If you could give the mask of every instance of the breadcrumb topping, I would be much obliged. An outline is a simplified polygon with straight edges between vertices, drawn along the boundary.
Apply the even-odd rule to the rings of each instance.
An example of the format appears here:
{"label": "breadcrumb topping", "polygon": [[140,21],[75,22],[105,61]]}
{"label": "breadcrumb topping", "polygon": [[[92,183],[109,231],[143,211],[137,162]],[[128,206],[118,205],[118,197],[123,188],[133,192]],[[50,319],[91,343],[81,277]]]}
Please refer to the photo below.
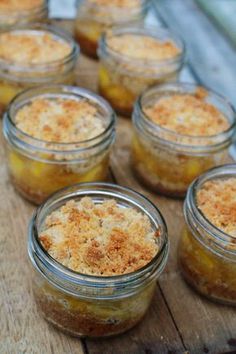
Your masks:
{"label": "breadcrumb topping", "polygon": [[86,99],[82,99],[78,100],[70,98],[53,98],[51,99],[41,97],[34,99],[28,104],[19,109],[15,117],[15,123],[18,129],[19,129],[30,136],[47,142],[70,143],[81,142],[95,137],[102,133],[106,128],[101,116],[98,113],[97,107]]}
{"label": "breadcrumb topping", "polygon": [[226,131],[230,126],[226,117],[213,105],[205,101],[205,97],[207,96],[207,91],[199,87],[195,94],[176,94],[160,98],[153,106],[145,107],[143,109],[148,118],[155,123],[160,126],[180,134],[192,136],[212,136]]}
{"label": "breadcrumb topping", "polygon": [[231,178],[225,179],[217,179],[205,182],[201,188],[197,193],[197,203],[198,207],[202,212],[207,219],[215,226],[224,232],[232,236],[236,237],[236,178]]}
{"label": "breadcrumb topping", "polygon": [[41,5],[45,1],[41,0],[0,0],[0,12],[2,11],[6,12],[7,11],[26,10],[32,9]]}
{"label": "breadcrumb topping", "polygon": [[180,49],[170,40],[162,41],[155,38],[147,35],[127,34],[123,34],[121,35],[111,35],[107,37],[107,44],[109,48],[118,53],[127,56],[131,58],[143,60],[160,60],[158,61],[175,58],[180,53]]}
{"label": "breadcrumb topping", "polygon": [[63,39],[56,35],[52,34],[48,31],[38,30],[25,30],[14,30],[10,32],[0,34],[0,59],[14,63],[21,63],[25,65],[36,64],[43,64],[52,62],[58,60],[62,60],[66,57],[71,53],[71,46]]}
{"label": "breadcrumb topping", "polygon": [[141,4],[141,0],[105,0],[90,0],[90,2],[96,4],[96,5],[105,6],[109,6],[121,8],[132,8],[139,7]]}
{"label": "breadcrumb topping", "polygon": [[120,275],[132,272],[144,266],[151,261],[158,251],[158,246],[156,240],[159,235],[159,230],[155,232],[152,228],[148,217],[142,213],[137,211],[133,208],[123,208],[118,205],[115,200],[109,200],[105,201],[101,204],[96,204],[90,197],[84,197],[78,202],[70,201],[47,217],[44,228],[39,237],[40,241],[47,252],[56,260],[65,266],[77,272],[89,275],[107,276]]}

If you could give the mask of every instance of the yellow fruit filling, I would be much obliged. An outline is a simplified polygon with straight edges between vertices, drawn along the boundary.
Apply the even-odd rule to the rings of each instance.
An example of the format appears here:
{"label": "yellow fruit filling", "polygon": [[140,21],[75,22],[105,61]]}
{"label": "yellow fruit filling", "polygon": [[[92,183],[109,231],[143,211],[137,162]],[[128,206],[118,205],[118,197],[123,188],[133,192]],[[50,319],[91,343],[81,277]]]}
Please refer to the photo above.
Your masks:
{"label": "yellow fruit filling", "polygon": [[132,142],[132,165],[135,171],[143,182],[152,189],[158,192],[176,196],[184,196],[190,183],[198,176],[205,171],[213,167],[223,161],[226,153],[221,153],[217,160],[215,155],[211,156],[194,156],[182,154],[177,152],[165,149],[158,145],[153,146],[147,142],[143,143],[139,137],[135,135]]}
{"label": "yellow fruit filling", "polygon": [[78,183],[87,182],[106,180],[109,160],[108,155],[106,155],[96,163],[88,166],[82,166],[80,162],[74,164],[66,163],[61,164],[56,162],[55,160],[43,162],[23,155],[15,150],[12,149],[8,151],[9,172],[14,184],[19,192],[25,196],[34,203],[39,204],[44,200],[52,193],[64,187]]}
{"label": "yellow fruit filling", "polygon": [[214,253],[201,244],[191,233],[191,232],[185,227],[179,247],[179,261],[182,272],[187,282],[202,294],[223,302],[231,302],[236,300],[236,262],[230,261],[219,255]]}

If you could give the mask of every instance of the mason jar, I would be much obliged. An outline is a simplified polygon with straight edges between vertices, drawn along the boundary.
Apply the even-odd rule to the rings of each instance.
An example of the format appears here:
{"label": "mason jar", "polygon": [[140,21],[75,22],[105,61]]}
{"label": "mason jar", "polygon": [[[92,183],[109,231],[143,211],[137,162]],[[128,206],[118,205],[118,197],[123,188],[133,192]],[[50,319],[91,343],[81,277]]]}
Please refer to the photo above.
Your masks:
{"label": "mason jar", "polygon": [[36,0],[32,1],[26,0],[22,0],[17,2],[5,1],[0,4],[0,31],[5,30],[11,27],[21,24],[33,23],[38,22],[46,21],[48,17],[48,0]]}
{"label": "mason jar", "polygon": [[[226,165],[215,168],[208,171],[202,175],[192,183],[188,190],[184,206],[185,225],[179,245],[179,253],[178,251],[179,264],[182,274],[187,282],[196,290],[201,294],[211,299],[225,304],[236,305],[236,240],[235,236],[227,234],[212,223],[208,219],[199,208],[196,196],[206,182],[213,181],[224,181],[230,178],[234,178],[236,183],[236,164]],[[227,199],[225,199],[225,206],[227,209]],[[235,210],[230,211],[235,214]],[[215,205],[216,210],[218,205]]]}
{"label": "mason jar", "polygon": [[[79,87],[50,85],[34,88],[26,91],[17,96],[12,102],[4,116],[3,127],[3,133],[5,138],[8,169],[11,181],[18,192],[27,199],[37,204],[41,203],[46,198],[53,192],[66,186],[81,182],[102,181],[106,179],[108,173],[109,159],[109,154],[115,138],[115,115],[108,103],[99,96],[89,91]],[[100,132],[91,139],[66,143],[44,141],[28,135],[15,125],[16,116],[19,110],[32,102],[36,99],[42,97],[49,97],[54,100],[61,99],[65,99],[86,100],[97,108],[99,116],[103,123],[104,129],[102,133]]]}
{"label": "mason jar", "polygon": [[[198,176],[208,169],[222,164],[226,162],[228,158],[228,148],[232,142],[236,124],[234,109],[226,99],[217,94],[207,90],[204,101],[209,103],[219,110],[229,124],[229,128],[219,134],[208,136],[194,136],[175,132],[151,121],[144,111],[146,107],[150,107],[164,97],[170,97],[180,94],[194,95],[196,91],[199,87],[195,85],[179,83],[180,84],[169,84],[153,87],[145,91],[136,102],[133,114],[133,126],[134,130],[131,155],[131,163],[135,174],[143,184],[154,191],[172,197],[184,197],[190,183]],[[188,129],[191,130],[191,124]]]}
{"label": "mason jar", "polygon": [[[168,82],[176,81],[180,71],[184,63],[185,51],[185,47],[183,41],[169,30],[163,28],[130,26],[114,28],[108,32],[103,34],[100,40],[99,45],[98,54],[100,59],[99,70],[98,86],[100,94],[109,101],[113,108],[119,113],[126,116],[132,115],[133,106],[138,96],[147,88],[154,85],[162,84]],[[157,45],[171,45],[175,53],[167,53],[172,56],[167,59],[160,59],[159,56],[161,51],[152,58],[147,57],[145,45],[141,57],[137,56],[136,42],[132,42],[132,38],[139,38],[141,42],[145,37],[155,41]],[[127,44],[123,49],[126,48],[130,52],[120,52],[118,48],[114,49],[109,45],[109,41],[116,38],[121,40],[127,36],[130,37]]]}
{"label": "mason jar", "polygon": [[[46,320],[67,333],[77,336],[99,337],[115,335],[126,331],[136,325],[144,316],[151,302],[156,285],[156,281],[162,272],[167,261],[168,251],[168,245],[167,230],[165,222],[157,207],[144,197],[133,190],[116,185],[100,183],[86,183],[67,188],[55,194],[42,205],[35,213],[29,227],[28,251],[34,270],[32,277],[34,294],[37,305]],[[45,250],[38,239],[46,217],[70,200],[79,201],[84,196],[91,197],[94,203],[101,203],[110,199],[115,200],[120,208],[132,208],[145,214],[148,218],[154,231],[158,230],[158,236],[155,241],[158,245],[158,252],[151,261],[141,268],[130,273],[111,276],[103,276],[87,275],[73,271],[54,260]]]}
{"label": "mason jar", "polygon": [[[4,111],[6,107],[9,103],[17,94],[26,89],[34,86],[50,84],[71,84],[75,83],[75,76],[74,71],[79,53],[79,48],[70,35],[56,27],[44,24],[29,24],[16,28],[7,30],[0,32],[0,41],[1,39],[1,35],[8,34],[28,34],[36,37],[39,36],[50,35],[55,41],[68,44],[70,49],[70,53],[59,60],[43,63],[20,63],[0,58],[0,113]],[[22,45],[22,54],[24,57],[24,48]]]}
{"label": "mason jar", "polygon": [[127,24],[137,24],[142,23],[147,11],[149,0],[127,0],[122,2],[115,0],[111,1],[105,0],[77,0],[77,7],[78,9],[75,24],[75,37],[78,41],[81,47],[81,50],[86,54],[94,58],[97,58],[97,48],[99,39],[102,33],[114,26],[120,25],[123,26]]}

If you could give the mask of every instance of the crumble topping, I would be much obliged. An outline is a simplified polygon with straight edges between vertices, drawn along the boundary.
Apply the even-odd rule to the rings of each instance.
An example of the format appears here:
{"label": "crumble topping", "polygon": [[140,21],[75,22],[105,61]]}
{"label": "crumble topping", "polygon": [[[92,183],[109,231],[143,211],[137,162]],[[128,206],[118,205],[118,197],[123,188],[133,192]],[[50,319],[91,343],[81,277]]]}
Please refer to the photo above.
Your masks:
{"label": "crumble topping", "polygon": [[44,229],[40,234],[39,238],[43,246],[52,257],[60,263],[76,272],[101,276],[121,275],[132,272],[144,266],[151,261],[158,251],[158,246],[155,239],[159,236],[159,231],[153,231],[148,217],[142,213],[137,211],[133,208],[123,208],[118,206],[115,200],[111,200],[105,201],[101,204],[95,204],[92,199],[88,197],[84,197],[78,202],[70,201],[47,217],[45,224]]}
{"label": "crumble topping", "polygon": [[175,45],[173,41],[169,40],[164,41],[158,40],[158,39],[147,35],[127,34],[120,35],[111,35],[107,37],[107,43],[108,47],[118,53],[129,57],[134,59],[147,60],[164,60],[173,58],[179,54],[180,54],[180,49]]}
{"label": "crumble topping", "polygon": [[9,61],[13,63],[28,65],[33,64],[44,64],[52,62],[57,60],[61,60],[68,56],[71,52],[71,46],[63,39],[56,35],[52,34],[48,31],[38,30],[13,30],[10,32],[0,34],[0,60]]}
{"label": "crumble topping", "polygon": [[205,97],[207,96],[207,91],[201,88],[196,90],[195,94],[176,94],[160,98],[153,106],[150,106],[143,109],[148,118],[155,123],[160,126],[180,134],[192,136],[212,136],[223,132],[229,128],[229,123],[226,117],[213,105],[205,101]]}
{"label": "crumble topping", "polygon": [[2,10],[3,12],[10,11],[17,11],[15,10],[22,11],[32,9],[38,7],[43,4],[44,1],[42,0],[0,0],[0,14]]}
{"label": "crumble topping", "polygon": [[109,6],[121,8],[132,8],[139,7],[141,4],[141,0],[104,0],[90,0],[90,2],[96,5],[105,6]]}
{"label": "crumble topping", "polygon": [[47,98],[42,96],[35,99],[18,110],[15,117],[15,123],[18,129],[32,137],[49,142],[68,143],[81,142],[95,137],[102,133],[105,129],[104,123],[101,116],[98,113],[97,107],[86,99],[58,98]]}
{"label": "crumble topping", "polygon": [[197,193],[197,203],[198,207],[202,212],[207,219],[215,226],[224,232],[232,236],[236,237],[236,178],[232,177],[227,179],[217,179],[205,182],[201,188]]}

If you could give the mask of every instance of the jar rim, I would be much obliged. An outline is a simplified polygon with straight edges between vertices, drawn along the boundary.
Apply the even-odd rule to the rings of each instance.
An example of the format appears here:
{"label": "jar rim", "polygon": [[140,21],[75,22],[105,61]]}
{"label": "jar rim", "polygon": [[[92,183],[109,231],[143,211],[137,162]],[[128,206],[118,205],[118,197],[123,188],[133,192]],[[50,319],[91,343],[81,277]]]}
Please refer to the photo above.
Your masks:
{"label": "jar rim", "polygon": [[[107,12],[109,11],[107,10],[114,11],[118,11],[122,12],[123,11],[127,11],[127,7],[115,6],[114,4],[110,3],[106,5],[97,4],[93,2],[93,3],[90,4],[93,6],[93,10],[96,9],[103,9]],[[148,5],[148,1],[150,0],[140,0],[140,5],[141,9],[146,8]],[[137,10],[140,11],[140,8],[137,9],[136,7],[134,8],[128,8],[128,12],[129,11],[133,12],[131,11],[137,12]],[[76,8],[80,7],[79,6],[79,2],[82,0],[76,0]],[[86,2],[90,3],[90,0],[86,0]]]}
{"label": "jar rim", "polygon": [[[197,204],[196,195],[197,193],[205,182],[222,178],[236,177],[236,163],[234,164],[229,164],[223,165],[210,169],[201,175],[192,182],[188,189],[184,205],[184,213],[185,219],[188,225],[188,212],[190,212],[195,221],[209,234],[214,242],[219,246],[224,249],[226,248],[229,253],[235,254],[236,252],[235,242],[236,238],[226,233],[220,229],[208,220],[202,211],[198,208]],[[231,250],[226,246],[233,246]]]}
{"label": "jar rim", "polygon": [[[98,55],[102,58],[105,52],[119,61],[123,62],[127,62],[131,61],[138,65],[146,67],[159,68],[163,66],[170,65],[182,60],[184,58],[186,49],[185,48],[185,44],[181,37],[167,28],[159,26],[159,27],[148,25],[137,26],[133,25],[127,26],[114,26],[110,32],[103,32],[99,41],[98,51]],[[131,34],[152,37],[157,39],[161,39],[161,36],[166,35],[169,40],[171,39],[176,46],[180,49],[180,53],[174,57],[169,59],[160,60],[154,59],[146,59],[134,58],[127,55],[121,54],[108,46],[107,41],[107,36],[111,34],[111,31],[114,36],[119,36],[125,34]]]}
{"label": "jar rim", "polygon": [[[102,97],[87,89],[75,86],[59,85],[55,85],[51,85],[39,86],[28,89],[16,95],[9,105],[3,119],[3,129],[4,135],[7,140],[12,140],[11,136],[17,138],[21,144],[25,144],[25,149],[29,148],[33,148],[46,153],[55,153],[60,154],[87,151],[94,148],[98,145],[102,144],[107,138],[111,136],[114,132],[116,120],[116,114],[107,101],[102,98]],[[105,128],[101,133],[94,137],[86,140],[75,142],[62,143],[46,141],[30,136],[17,127],[13,119],[14,111],[23,106],[35,98],[42,96],[48,94],[52,97],[74,96],[75,97],[85,98],[93,102],[104,110],[109,118],[109,122]],[[63,146],[65,149],[60,150]]]}
{"label": "jar rim", "polygon": [[[147,89],[139,96],[135,104],[135,108],[137,112],[133,111],[133,119],[135,119],[135,114],[138,114],[141,118],[144,124],[148,129],[149,134],[156,138],[164,143],[167,143],[173,146],[180,146],[187,149],[190,148],[195,151],[199,153],[203,149],[211,150],[222,146],[222,144],[231,139],[236,129],[236,112],[232,104],[223,96],[210,89],[205,86],[184,82],[179,83],[170,83],[159,85],[154,86]],[[143,106],[143,101],[146,95],[152,94],[159,93],[163,92],[164,94],[169,93],[187,93],[192,94],[188,91],[196,90],[198,88],[202,88],[207,91],[208,95],[212,96],[223,104],[227,108],[229,117],[222,113],[228,121],[230,125],[226,130],[214,135],[206,136],[194,136],[183,134],[178,133],[173,130],[163,127],[151,121],[144,111]],[[154,134],[154,132],[165,133],[169,134],[169,136],[175,139],[190,139],[197,142],[196,146],[195,144],[185,144],[178,142],[162,138]],[[214,142],[211,144],[203,144],[209,139],[215,139],[220,137],[224,140],[216,143]]]}
{"label": "jar rim", "polygon": [[[77,283],[84,282],[87,286],[105,288],[109,285],[112,287],[123,287],[125,283],[129,284],[132,282],[139,284],[145,281],[149,273],[153,271],[158,267],[158,272],[162,271],[166,263],[168,251],[168,244],[167,227],[164,219],[160,211],[151,201],[141,194],[129,188],[109,183],[93,182],[95,183],[83,183],[64,188],[50,196],[41,206],[36,209],[29,226],[28,253],[33,264],[35,266],[35,258],[39,258],[40,262],[44,262],[46,268],[50,268],[53,274],[57,274],[58,278],[62,277],[73,283]],[[111,276],[100,276],[88,275],[74,271],[63,265],[50,256],[39,241],[39,237],[40,218],[43,214],[43,221],[48,214],[46,209],[55,210],[69,200],[89,195],[98,198],[119,198],[120,203],[130,202],[129,203],[143,212],[149,217],[153,227],[159,227],[161,234],[161,239],[162,243],[158,252],[149,263],[135,271],[126,274]],[[143,203],[152,211],[153,215],[142,206],[141,203]],[[58,203],[60,204],[57,208],[53,208]]]}
{"label": "jar rim", "polygon": [[78,44],[74,40],[71,35],[64,30],[56,26],[40,23],[31,23],[27,24],[22,24],[14,26],[14,28],[9,28],[1,31],[0,35],[2,34],[14,32],[22,31],[26,33],[35,31],[36,32],[42,32],[49,33],[61,39],[70,45],[71,50],[69,54],[64,57],[60,59],[54,60],[47,63],[37,64],[34,63],[25,65],[21,63],[16,63],[5,60],[0,58],[0,72],[8,71],[21,72],[21,73],[28,72],[38,73],[46,71],[55,70],[55,66],[60,65],[65,65],[75,60],[80,53],[80,48]]}

